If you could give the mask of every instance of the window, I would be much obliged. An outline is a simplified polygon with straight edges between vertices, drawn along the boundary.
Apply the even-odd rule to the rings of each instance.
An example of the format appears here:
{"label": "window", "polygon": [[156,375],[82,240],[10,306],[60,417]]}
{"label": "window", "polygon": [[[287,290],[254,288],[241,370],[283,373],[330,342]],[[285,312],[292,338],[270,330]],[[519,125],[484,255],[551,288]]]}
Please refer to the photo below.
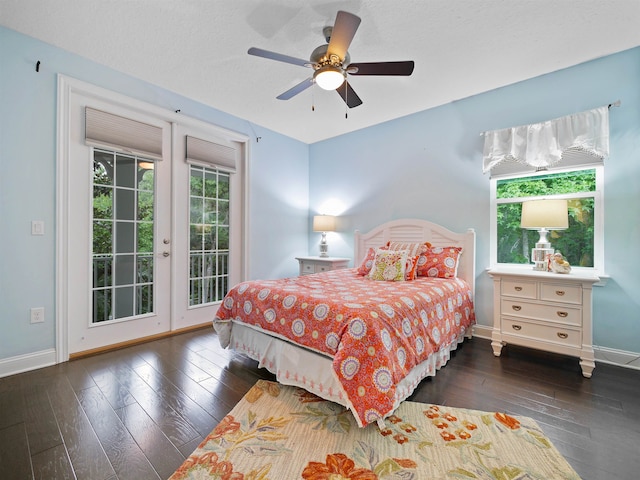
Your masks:
{"label": "window", "polygon": [[483,173],[491,173],[491,247],[490,264],[530,264],[531,250],[539,237],[537,232],[520,228],[522,202],[530,200],[549,199],[568,200],[569,227],[563,231],[553,230],[549,236],[551,247],[562,253],[573,267],[594,269],[600,275],[604,273],[603,222],[603,162],[609,153],[609,105],[534,124],[525,125],[484,132]]}
{"label": "window", "polygon": [[545,198],[567,199],[569,210],[569,229],[550,231],[549,238],[553,248],[562,253],[573,267],[593,268],[602,272],[603,268],[602,176],[604,168],[601,164],[589,167],[547,171],[508,177],[491,178],[492,206],[492,264],[531,264],[531,251],[539,236],[538,232],[520,228],[520,217],[523,201]]}

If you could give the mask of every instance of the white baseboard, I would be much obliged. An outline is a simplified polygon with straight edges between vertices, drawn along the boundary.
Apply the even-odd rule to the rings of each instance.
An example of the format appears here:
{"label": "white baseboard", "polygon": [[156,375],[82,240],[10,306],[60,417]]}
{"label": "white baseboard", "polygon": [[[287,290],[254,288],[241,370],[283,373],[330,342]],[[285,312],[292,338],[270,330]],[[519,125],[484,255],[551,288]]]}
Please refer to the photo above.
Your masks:
{"label": "white baseboard", "polygon": [[[640,370],[640,353],[626,351],[607,348],[593,345],[595,361],[602,363],[610,364],[627,368],[636,369]],[[491,336],[493,327],[482,325],[475,325],[473,335],[485,339],[491,339]]]}
{"label": "white baseboard", "polygon": [[[38,352],[12,357],[5,359],[0,359],[0,378],[53,365],[56,363],[56,354],[55,349],[49,349]],[[595,361],[619,366],[634,369],[640,370],[640,353],[617,350],[604,347],[594,346]],[[492,327],[481,325],[475,325],[473,335],[480,338],[491,339]]]}
{"label": "white baseboard", "polygon": [[611,349],[604,347],[594,346],[594,353],[596,362],[604,363],[640,370],[640,353]]}
{"label": "white baseboard", "polygon": [[4,359],[0,359],[0,378],[36,369],[53,365],[56,363],[56,355],[55,348],[41,351],[12,357]]}
{"label": "white baseboard", "polygon": [[493,328],[493,327],[489,326],[479,325],[475,324],[473,328],[473,336],[490,340]]}

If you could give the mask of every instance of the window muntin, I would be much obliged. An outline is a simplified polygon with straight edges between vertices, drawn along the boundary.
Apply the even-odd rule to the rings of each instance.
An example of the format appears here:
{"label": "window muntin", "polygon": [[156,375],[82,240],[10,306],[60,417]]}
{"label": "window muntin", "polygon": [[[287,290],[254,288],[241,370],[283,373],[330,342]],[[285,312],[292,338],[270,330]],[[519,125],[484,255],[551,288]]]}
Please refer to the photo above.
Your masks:
{"label": "window muntin", "polygon": [[227,293],[229,285],[229,225],[230,179],[229,173],[202,166],[190,165],[190,220],[189,243],[189,306],[197,306],[221,301]]}
{"label": "window muntin", "polygon": [[569,214],[569,229],[550,232],[549,237],[553,248],[565,255],[572,266],[602,269],[602,208],[601,204],[602,166],[597,167],[540,173],[507,178],[491,179],[494,202],[493,221],[492,263],[505,264],[530,264],[531,251],[539,236],[538,231],[520,229],[520,216],[523,201],[544,198],[563,198],[568,200]]}

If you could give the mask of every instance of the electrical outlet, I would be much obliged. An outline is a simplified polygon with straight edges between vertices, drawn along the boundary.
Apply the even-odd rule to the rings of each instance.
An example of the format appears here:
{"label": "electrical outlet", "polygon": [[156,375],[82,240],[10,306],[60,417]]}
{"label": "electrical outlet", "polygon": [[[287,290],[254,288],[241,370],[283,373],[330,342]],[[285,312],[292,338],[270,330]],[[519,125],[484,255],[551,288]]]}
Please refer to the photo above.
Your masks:
{"label": "electrical outlet", "polygon": [[34,324],[35,323],[43,323],[44,321],[44,307],[34,307],[36,308],[31,308],[30,313],[30,323]]}

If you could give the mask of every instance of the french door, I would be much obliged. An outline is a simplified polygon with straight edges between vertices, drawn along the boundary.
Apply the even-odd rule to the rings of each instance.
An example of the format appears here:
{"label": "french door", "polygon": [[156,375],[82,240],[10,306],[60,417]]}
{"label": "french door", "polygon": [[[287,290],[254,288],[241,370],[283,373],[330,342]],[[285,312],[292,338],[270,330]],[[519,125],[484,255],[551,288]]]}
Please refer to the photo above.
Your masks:
{"label": "french door", "polygon": [[[64,362],[72,355],[211,322],[228,288],[246,276],[246,247],[243,241],[246,203],[245,188],[246,137],[65,77],[59,77],[58,201],[56,297],[57,359]],[[125,128],[113,133],[111,123],[119,123],[122,119],[134,128],[151,129],[155,147],[142,151],[118,146],[118,135],[138,143],[140,135]],[[98,129],[89,118],[102,118]]]}
{"label": "french door", "polygon": [[71,98],[68,180],[68,225],[66,242],[68,246],[68,353],[73,354],[170,331],[172,234],[171,226],[171,124],[92,99],[88,102],[95,108],[101,108],[157,127],[161,133],[162,159],[154,159],[107,146],[100,148],[86,144],[83,137],[87,99],[81,96]]}

